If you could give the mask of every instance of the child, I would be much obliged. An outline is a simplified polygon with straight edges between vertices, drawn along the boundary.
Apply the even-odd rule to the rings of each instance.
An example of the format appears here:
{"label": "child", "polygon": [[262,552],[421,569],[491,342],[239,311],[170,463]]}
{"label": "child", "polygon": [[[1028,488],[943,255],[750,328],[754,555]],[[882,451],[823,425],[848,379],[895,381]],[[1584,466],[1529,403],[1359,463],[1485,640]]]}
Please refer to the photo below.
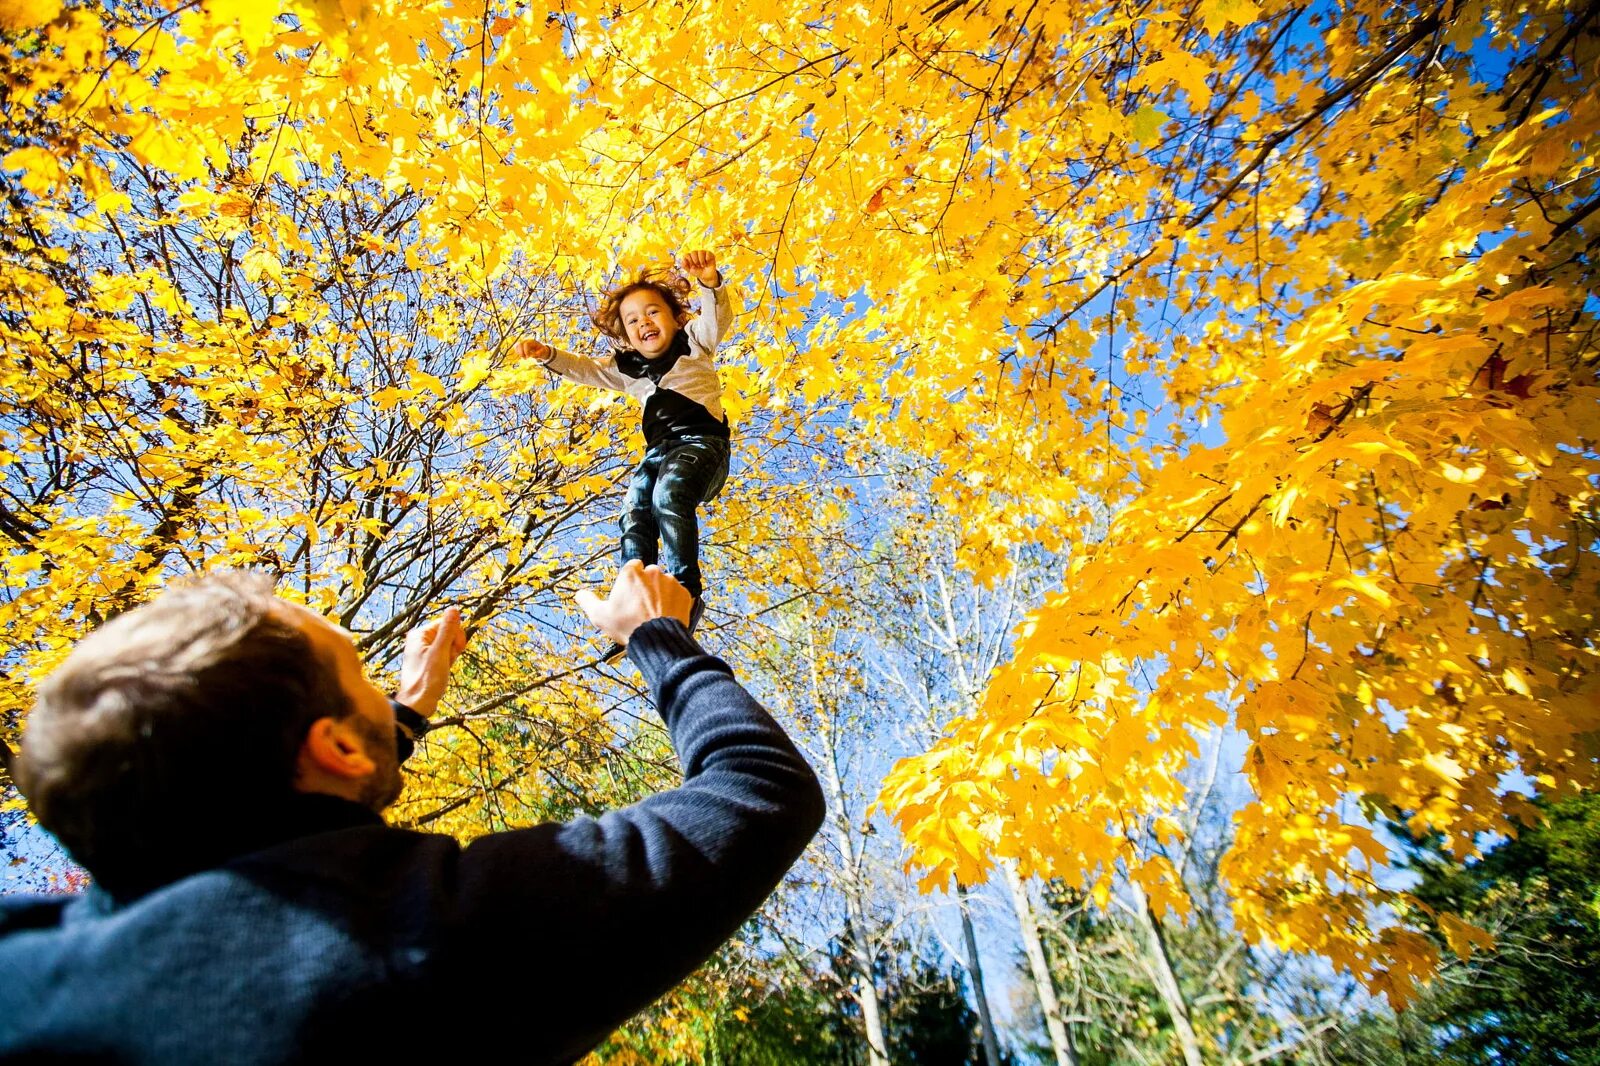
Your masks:
{"label": "child", "polygon": [[711,359],[733,316],[731,299],[711,251],[691,251],[683,257],[682,270],[712,295],[701,299],[700,315],[689,320],[683,301],[690,291],[687,279],[672,272],[645,272],[606,295],[592,318],[602,333],[629,346],[599,360],[578,356],[529,339],[518,342],[515,351],[578,383],[626,392],[641,402],[646,451],[632,478],[621,522],[621,563],[637,559],[648,565],[656,562],[659,535],[661,567],[680,581],[694,597],[689,627],[693,631],[704,609],[698,546],[697,506],[718,494],[728,473],[730,434],[721,399],[721,384]]}

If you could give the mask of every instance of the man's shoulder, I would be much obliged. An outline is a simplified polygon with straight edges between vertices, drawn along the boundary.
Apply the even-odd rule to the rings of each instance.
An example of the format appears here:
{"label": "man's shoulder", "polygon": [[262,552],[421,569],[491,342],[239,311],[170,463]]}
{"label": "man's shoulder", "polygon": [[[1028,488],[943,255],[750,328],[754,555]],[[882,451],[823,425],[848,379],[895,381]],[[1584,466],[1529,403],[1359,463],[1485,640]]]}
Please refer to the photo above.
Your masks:
{"label": "man's shoulder", "polygon": [[52,928],[60,924],[65,908],[78,899],[78,894],[17,894],[0,896],[0,937],[21,931]]}
{"label": "man's shoulder", "polygon": [[298,837],[234,859],[222,869],[260,881],[284,877],[302,881],[378,887],[394,880],[437,875],[441,868],[453,864],[460,854],[460,844],[451,836],[377,824],[350,827]]}
{"label": "man's shoulder", "polygon": [[349,949],[381,953],[398,944],[415,943],[434,926],[450,893],[459,847],[452,838],[375,825],[348,828],[296,838],[178,878],[135,897],[117,900],[95,888],[80,896],[11,897],[0,902],[0,935],[9,955],[35,960],[78,956],[104,958],[113,969],[134,958],[177,951],[197,938],[239,958],[278,956],[277,944],[308,936],[325,946],[348,941]]}

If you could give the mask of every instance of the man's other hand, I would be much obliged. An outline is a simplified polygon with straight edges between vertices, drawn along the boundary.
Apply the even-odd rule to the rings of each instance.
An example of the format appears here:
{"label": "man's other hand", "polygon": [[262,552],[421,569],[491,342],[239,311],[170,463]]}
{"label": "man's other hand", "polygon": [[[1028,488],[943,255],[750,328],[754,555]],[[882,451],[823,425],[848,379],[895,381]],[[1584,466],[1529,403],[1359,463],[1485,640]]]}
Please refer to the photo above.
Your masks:
{"label": "man's other hand", "polygon": [[618,644],[626,645],[633,631],[644,622],[663,617],[675,618],[687,626],[693,601],[691,594],[680,582],[656,565],[645,566],[635,559],[623,566],[608,597],[604,599],[591,590],[579,590],[576,601],[586,614],[604,633]]}
{"label": "man's other hand", "polygon": [[424,717],[432,717],[447,685],[451,667],[465,646],[466,636],[462,626],[459,607],[450,607],[438,618],[416,627],[407,634],[400,672],[400,685],[395,697],[398,702],[410,707]]}

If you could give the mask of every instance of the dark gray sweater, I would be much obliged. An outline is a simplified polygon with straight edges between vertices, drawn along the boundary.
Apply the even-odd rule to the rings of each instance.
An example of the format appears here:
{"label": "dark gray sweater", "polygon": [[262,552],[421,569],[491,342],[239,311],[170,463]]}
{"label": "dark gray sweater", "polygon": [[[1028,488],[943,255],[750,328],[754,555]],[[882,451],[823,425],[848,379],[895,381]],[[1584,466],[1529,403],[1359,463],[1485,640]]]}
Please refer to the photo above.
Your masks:
{"label": "dark gray sweater", "polygon": [[0,897],[0,1062],[267,1063],[330,1061],[356,1054],[366,1061],[486,1061],[491,1050],[517,1063],[570,1063],[699,965],[758,908],[820,826],[824,803],[813,773],[791,742],[720,661],[703,653],[676,621],[657,620],[639,628],[628,647],[666,721],[686,775],[683,785],[616,812],[486,836],[463,848],[449,837],[390,828],[362,807],[328,796],[300,795],[285,813],[282,841],[120,902],[95,888],[78,897]]}

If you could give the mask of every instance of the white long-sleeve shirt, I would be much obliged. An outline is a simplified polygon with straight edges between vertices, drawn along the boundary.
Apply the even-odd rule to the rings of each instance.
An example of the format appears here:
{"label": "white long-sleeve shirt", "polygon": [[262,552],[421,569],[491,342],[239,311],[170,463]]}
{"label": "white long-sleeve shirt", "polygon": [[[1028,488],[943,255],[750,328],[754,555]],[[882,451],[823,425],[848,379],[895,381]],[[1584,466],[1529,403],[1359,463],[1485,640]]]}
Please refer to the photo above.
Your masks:
{"label": "white long-sleeve shirt", "polygon": [[720,276],[720,286],[698,285],[711,299],[702,298],[700,312],[683,327],[670,350],[651,360],[628,348],[603,358],[590,358],[554,348],[544,366],[573,382],[627,393],[642,404],[643,433],[649,446],[694,435],[728,436],[728,426],[722,403],[722,388],[713,360],[715,349],[727,331],[734,314],[726,276]]}

